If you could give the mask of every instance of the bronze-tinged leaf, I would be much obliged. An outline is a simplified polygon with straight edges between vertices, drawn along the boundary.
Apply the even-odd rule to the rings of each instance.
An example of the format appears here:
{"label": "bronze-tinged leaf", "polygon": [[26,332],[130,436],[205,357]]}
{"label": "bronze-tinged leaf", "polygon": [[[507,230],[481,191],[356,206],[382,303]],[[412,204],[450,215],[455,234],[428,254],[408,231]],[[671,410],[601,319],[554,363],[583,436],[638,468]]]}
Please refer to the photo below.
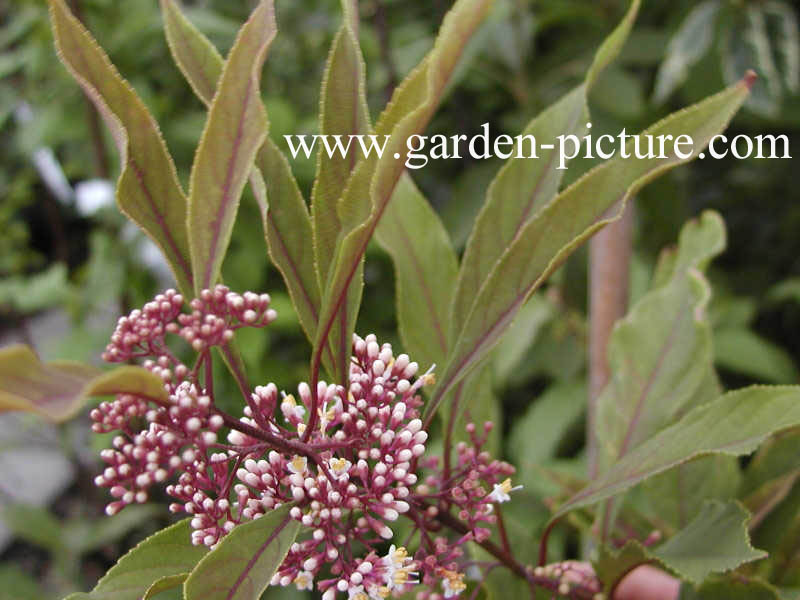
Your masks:
{"label": "bronze-tinged leaf", "polygon": [[139,367],[125,366],[103,373],[98,369],[81,363],[66,361],[41,362],[31,348],[22,344],[0,349],[0,411],[23,411],[35,413],[54,421],[63,421],[75,415],[89,396],[100,396],[127,393],[139,395],[157,402],[164,402],[168,399],[162,381],[150,372]]}
{"label": "bronze-tinged leaf", "polygon": [[186,221],[187,202],[178,180],[174,164],[156,122],[132,87],[119,73],[85,27],[70,12],[63,0],[48,0],[55,42],[59,57],[100,113],[108,126],[116,143],[122,167],[117,184],[116,196],[120,210],[140,226],[162,250],[183,292],[190,295],[193,285]]}
{"label": "bronze-tinged leaf", "polygon": [[196,293],[213,285],[217,282],[233,228],[241,193],[252,168],[256,153],[267,135],[268,124],[266,112],[260,97],[260,74],[267,51],[277,31],[272,0],[262,0],[241,29],[225,63],[209,113],[191,172],[187,222]]}

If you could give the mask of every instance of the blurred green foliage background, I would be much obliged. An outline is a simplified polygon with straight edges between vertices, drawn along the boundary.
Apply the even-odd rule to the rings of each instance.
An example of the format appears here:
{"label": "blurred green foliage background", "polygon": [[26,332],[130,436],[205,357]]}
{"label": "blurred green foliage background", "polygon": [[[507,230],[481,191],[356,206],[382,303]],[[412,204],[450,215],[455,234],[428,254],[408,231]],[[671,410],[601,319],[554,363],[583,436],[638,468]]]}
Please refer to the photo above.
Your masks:
{"label": "blurred green foliage background", "polygon": [[[117,317],[142,303],[169,282],[149,257],[146,240],[127,225],[113,204],[95,207],[90,200],[108,198],[108,187],[86,187],[86,181],[115,179],[118,160],[102,123],[55,57],[45,6],[38,0],[8,0],[0,5],[0,343],[31,342],[42,357],[97,361]],[[636,236],[631,295],[634,299],[645,289],[659,250],[675,240],[682,222],[706,208],[719,209],[729,225],[729,248],[712,270],[716,363],[728,388],[752,382],[797,383],[800,360],[800,199],[796,160],[732,159],[698,161],[665,176],[641,193],[636,203]],[[800,45],[793,2],[742,0],[647,2],[620,60],[604,76],[590,97],[595,134],[633,132],[677,108],[714,92],[752,67],[760,74],[752,99],[727,134],[787,134],[792,154],[800,151]],[[88,588],[131,545],[166,522],[166,510],[149,506],[130,508],[111,520],[103,516],[104,494],[91,485],[103,441],[90,437],[85,417],[55,429],[28,417],[2,415],[0,431],[0,598],[41,600]],[[529,303],[495,361],[495,385],[504,406],[503,454],[519,465],[528,501],[517,506],[545,518],[548,498],[563,492],[566,473],[582,474],[586,330],[586,252],[574,256],[544,292]],[[517,134],[531,117],[581,81],[595,48],[627,8],[624,0],[497,0],[492,16],[469,48],[463,70],[427,133],[475,135],[486,121],[494,132]],[[156,1],[74,0],[70,3],[158,119],[185,182],[206,113],[169,58]],[[340,19],[338,0],[277,0],[279,34],[267,60],[262,86],[274,138],[284,150],[283,134],[314,133],[324,60]],[[226,283],[235,290],[269,291],[280,317],[272,327],[241,340],[251,381],[293,388],[306,374],[309,350],[277,271],[268,264],[257,205],[246,195],[224,270]],[[428,49],[449,1],[360,0],[361,40],[367,66],[369,106],[376,116],[394,86]],[[469,159],[433,162],[413,174],[461,249],[499,162]],[[376,246],[368,253],[365,296],[357,330],[397,344],[392,263]],[[253,3],[246,1],[186,0],[187,15],[225,52]],[[292,167],[307,196],[315,170],[315,160],[297,159]],[[572,181],[591,164],[575,161],[566,177]],[[575,554],[575,540],[563,539],[559,552]],[[542,464],[561,478],[542,477]]]}

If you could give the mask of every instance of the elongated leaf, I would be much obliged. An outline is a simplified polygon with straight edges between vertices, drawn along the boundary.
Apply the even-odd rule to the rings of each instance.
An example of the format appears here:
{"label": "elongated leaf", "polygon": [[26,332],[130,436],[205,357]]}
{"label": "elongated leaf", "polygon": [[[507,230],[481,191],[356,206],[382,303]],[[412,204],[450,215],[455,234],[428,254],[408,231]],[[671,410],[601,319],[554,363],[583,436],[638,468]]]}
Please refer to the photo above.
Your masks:
{"label": "elongated leaf", "polygon": [[[249,180],[261,210],[270,257],[283,276],[302,327],[312,342],[319,314],[320,292],[314,265],[311,222],[305,202],[285,157],[270,138],[266,138],[255,159],[255,167]],[[211,104],[224,64],[223,59],[211,42],[182,14],[175,0],[161,0],[168,45],[177,64],[194,91],[207,106]],[[332,364],[329,352],[326,357],[328,368]]]}
{"label": "elongated leaf", "polygon": [[269,0],[263,0],[253,12],[239,33],[221,74],[192,170],[190,185],[187,222],[190,235],[190,245],[196,292],[214,285],[217,281],[233,227],[241,193],[252,168],[256,153],[267,135],[268,121],[259,91],[260,73],[268,48],[276,33],[273,3]]}
{"label": "elongated leaf", "polygon": [[620,213],[606,214],[615,205],[623,206],[629,197],[657,176],[696,157],[715,134],[724,129],[747,96],[753,78],[749,75],[745,80],[699,103],[672,115],[645,131],[647,135],[691,136],[694,142],[691,154],[684,158],[674,153],[675,148],[665,148],[665,158],[635,158],[631,152],[632,144],[627,145],[630,158],[617,158],[595,168],[555,198],[526,224],[514,242],[503,255],[482,286],[474,305],[456,342],[451,356],[431,401],[426,408],[426,416],[435,411],[444,395],[492,349],[524,303],[549,275],[579,246],[598,230],[618,218]]}
{"label": "elongated leaf", "polygon": [[206,546],[193,546],[190,539],[190,520],[186,519],[154,534],[135,547],[119,560],[117,564],[108,571],[91,592],[73,594],[66,600],[140,600],[151,585],[165,577],[176,576],[191,570],[208,551]]}
{"label": "elongated leaf", "polygon": [[63,0],[48,0],[55,42],[59,57],[104,118],[116,143],[122,165],[117,185],[116,197],[120,210],[140,226],[162,250],[175,275],[180,288],[185,293],[190,293],[193,285],[186,220],[187,202],[177,178],[175,167],[155,121],[129,83],[121,77],[106,55],[82,24],[70,13]]}
{"label": "elongated leaf", "polygon": [[[355,137],[369,134],[371,128],[365,93],[365,67],[358,41],[358,21],[357,4],[350,0],[342,0],[343,22],[332,44],[323,78],[320,102],[320,133],[327,138],[320,138],[330,146],[330,139],[341,143],[346,152],[329,154],[320,146],[317,156],[317,171],[311,198],[314,254],[320,286],[324,286],[333,259],[340,230],[338,212],[338,200],[363,152]],[[334,318],[328,341],[333,359],[333,376],[338,382],[346,379],[353,324],[357,317],[360,302],[363,265],[360,264],[354,278],[356,282],[338,308],[338,315]]]}
{"label": "elongated leaf", "polygon": [[259,519],[239,525],[220,542],[219,546],[200,561],[184,584],[185,600],[258,600],[286,555],[299,530],[300,523],[289,517],[289,504],[268,513]]}
{"label": "elongated leaf", "polygon": [[753,452],[769,435],[800,425],[800,388],[792,386],[756,386],[725,394],[716,400],[691,411],[679,421],[643,443],[560,507],[554,516],[554,520],[572,510],[591,505],[626,491],[641,481],[698,457],[717,453],[736,456]]}
{"label": "elongated leaf", "polygon": [[714,38],[716,22],[720,7],[720,0],[705,0],[692,9],[668,44],[664,61],[660,65],[656,79],[654,97],[655,103],[662,103],[685,81],[689,73],[689,69],[707,53]]}
{"label": "elongated leaf", "polygon": [[[376,124],[375,133],[382,140],[384,135],[391,135],[379,160],[374,153],[361,161],[353,173],[339,202],[338,212],[342,229],[329,276],[325,285],[319,326],[315,340],[311,368],[313,380],[318,372],[322,352],[343,306],[356,299],[356,305],[360,300],[362,282],[358,275],[366,248],[403,172],[404,162],[396,159],[405,154],[406,139],[424,129],[432,115],[465,45],[488,11],[489,0],[459,0],[445,18],[433,49],[422,62],[395,91],[392,100]],[[346,323],[344,339],[350,339],[353,323]]]}
{"label": "elongated leaf", "polygon": [[320,101],[320,133],[332,138],[338,136],[347,152],[328,154],[320,147],[317,156],[317,169],[311,200],[314,235],[314,249],[321,286],[325,283],[334,253],[340,228],[337,210],[337,202],[346,185],[352,171],[362,156],[362,151],[353,136],[369,134],[371,128],[365,93],[365,66],[358,43],[358,16],[352,5],[352,0],[342,0],[343,22],[332,43],[323,77]]}
{"label": "elongated leaf", "polygon": [[725,230],[721,218],[715,213],[707,212],[698,220],[689,223],[682,231],[677,260],[670,283],[646,295],[631,310],[627,316],[616,325],[609,343],[609,361],[612,377],[599,399],[597,430],[601,471],[688,410],[687,403],[696,399],[694,393],[705,379],[712,358],[710,326],[704,311],[711,294],[708,284],[697,269],[722,250],[725,244]]}
{"label": "elongated leaf", "polygon": [[565,171],[559,160],[562,151],[560,136],[579,136],[585,133],[588,119],[587,95],[607,65],[615,59],[627,39],[639,9],[639,0],[634,0],[622,21],[598,50],[585,82],[570,92],[531,121],[522,132],[523,136],[532,136],[540,149],[536,159],[532,160],[528,155],[529,149],[515,147],[509,151],[514,152],[489,186],[486,201],[477,217],[475,225],[467,244],[459,273],[458,284],[452,308],[453,333],[457,335],[475,301],[480,288],[503,253],[520,233],[524,225],[555,196]]}
{"label": "elongated leaf", "polygon": [[[312,225],[306,205],[286,158],[271,140],[267,139],[256,157],[256,164],[263,175],[268,206],[262,206],[262,216],[270,257],[282,274],[300,322],[310,341],[313,341],[319,316],[321,294],[314,264]],[[327,368],[332,369],[332,355],[327,350]]]}
{"label": "elongated leaf", "polygon": [[71,361],[54,361],[44,364],[28,346],[14,345],[0,350],[0,411],[24,411],[36,413],[54,421],[63,421],[73,416],[83,405],[87,397],[128,393],[135,394],[157,401],[166,401],[167,395],[161,380],[149,371],[138,367],[124,366],[104,373],[91,366]]}
{"label": "elongated leaf", "polygon": [[392,258],[396,275],[397,315],[399,327],[405,349],[420,365],[428,366],[434,364],[442,365],[447,354],[449,311],[457,275],[458,262],[447,233],[439,218],[409,176],[402,176],[376,230],[376,239]]}
{"label": "elongated leaf", "polygon": [[182,13],[176,0],[159,0],[164,21],[166,39],[171,53],[176,63],[197,96],[207,105],[211,105],[224,65],[224,60],[215,47]]}

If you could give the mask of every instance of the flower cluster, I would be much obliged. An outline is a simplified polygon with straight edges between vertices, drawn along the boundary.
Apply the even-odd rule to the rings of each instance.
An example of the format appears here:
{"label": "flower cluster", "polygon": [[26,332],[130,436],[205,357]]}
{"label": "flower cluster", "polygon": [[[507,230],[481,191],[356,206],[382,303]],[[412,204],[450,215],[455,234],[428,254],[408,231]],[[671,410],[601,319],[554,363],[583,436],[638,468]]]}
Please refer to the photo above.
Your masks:
{"label": "flower cluster", "polygon": [[[152,484],[171,481],[165,490],[174,500],[170,510],[191,514],[192,542],[214,548],[235,526],[291,502],[290,516],[305,526],[273,578],[273,584],[321,591],[324,600],[333,600],[339,593],[353,600],[376,600],[408,591],[415,583],[425,583],[424,598],[453,598],[465,590],[463,543],[488,541],[495,518],[494,505],[510,499],[512,467],[482,451],[491,428],[488,423],[479,436],[474,425],[467,426],[470,442],[458,444],[453,469],[425,456],[428,435],[420,417],[420,388],[433,382],[431,370],[418,377],[419,366],[403,353],[395,357],[391,345],[378,343],[374,335],[354,337],[348,377],[344,383],[300,383],[295,394],[281,393],[273,383],[248,391],[241,417],[236,418],[219,410],[214,399],[210,347],[227,345],[238,327],[263,327],[275,319],[268,294],[236,294],[220,285],[191,301],[185,313],[182,295],[170,290],[120,320],[104,356],[113,363],[143,358],[143,366],[162,378],[168,397],[167,401],[125,393],[91,411],[95,432],[120,431],[111,448],[101,453],[107,468],[96,479],[97,485],[109,488],[114,500],[107,507],[111,515],[129,503],[146,501]],[[413,555],[394,541],[397,519],[410,518],[413,536],[419,533],[419,547]],[[198,356],[190,369],[169,348],[167,335],[183,339]]]}

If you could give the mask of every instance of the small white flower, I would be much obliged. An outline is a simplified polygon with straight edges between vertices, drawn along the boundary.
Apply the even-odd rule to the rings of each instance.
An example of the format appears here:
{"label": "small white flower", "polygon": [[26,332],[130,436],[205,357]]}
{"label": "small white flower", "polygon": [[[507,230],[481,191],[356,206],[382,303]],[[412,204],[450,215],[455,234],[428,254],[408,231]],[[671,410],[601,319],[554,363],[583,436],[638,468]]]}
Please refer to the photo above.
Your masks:
{"label": "small white flower", "polygon": [[334,479],[338,480],[348,475],[350,469],[352,464],[349,460],[342,458],[330,458],[328,462],[329,469]]}
{"label": "small white flower", "polygon": [[292,417],[303,420],[306,411],[304,406],[298,404],[293,395],[290,394],[284,397],[280,406],[282,412],[287,422],[289,422],[292,418]]}
{"label": "small white flower", "polygon": [[307,457],[295,456],[291,461],[287,463],[287,468],[291,473],[296,474],[304,474],[307,469]]}
{"label": "small white flower", "polygon": [[348,600],[370,600],[368,595],[365,591],[363,585],[359,585],[355,586],[350,586],[348,589]]}
{"label": "small white flower", "polygon": [[466,589],[466,585],[463,581],[464,574],[445,569],[441,569],[440,573],[443,577],[442,582],[442,586],[444,593],[444,598],[447,599],[452,598],[457,596]]}
{"label": "small white flower", "polygon": [[300,571],[293,582],[296,584],[298,590],[313,590],[313,575],[308,571]]}
{"label": "small white flower", "polygon": [[490,502],[503,503],[510,500],[510,493],[517,490],[522,489],[523,485],[512,487],[510,478],[508,478],[500,484],[495,484],[491,493],[486,497]]}

